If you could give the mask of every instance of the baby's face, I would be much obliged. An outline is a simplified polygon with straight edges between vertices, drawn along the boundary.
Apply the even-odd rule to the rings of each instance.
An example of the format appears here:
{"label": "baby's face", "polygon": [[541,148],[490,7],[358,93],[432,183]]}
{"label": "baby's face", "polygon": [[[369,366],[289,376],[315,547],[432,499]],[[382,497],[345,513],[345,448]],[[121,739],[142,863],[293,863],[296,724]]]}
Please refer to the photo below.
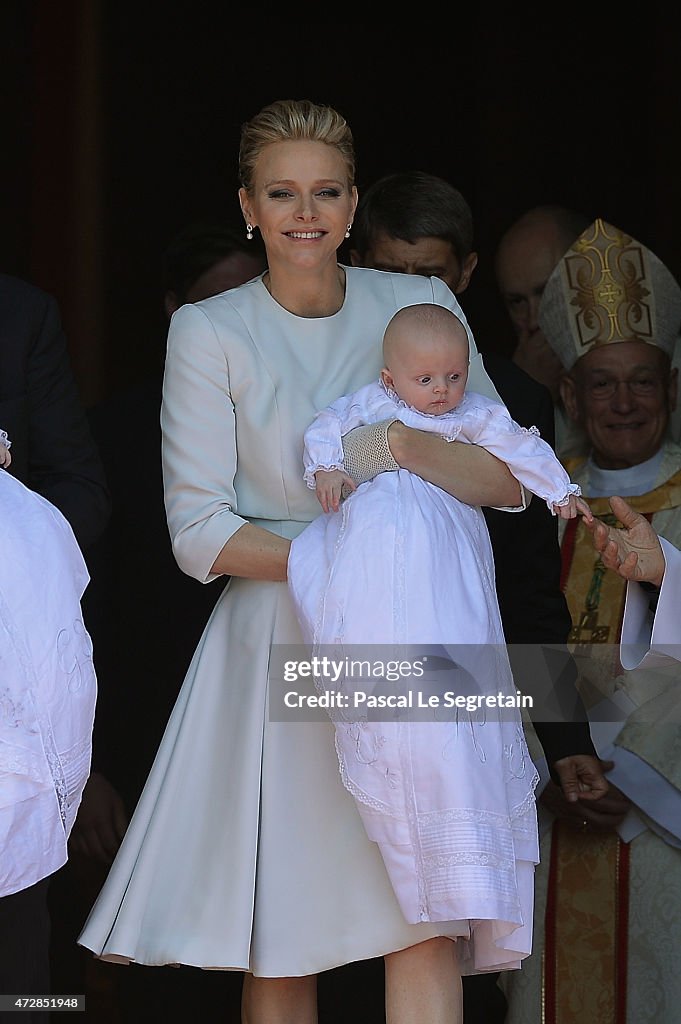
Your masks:
{"label": "baby's face", "polygon": [[382,379],[402,400],[420,412],[435,415],[441,415],[454,409],[464,397],[468,374],[469,348],[467,336],[462,324],[453,328],[425,327],[421,324],[417,327],[418,341],[414,343],[414,337],[407,325],[401,325],[390,347],[389,365],[382,370]]}

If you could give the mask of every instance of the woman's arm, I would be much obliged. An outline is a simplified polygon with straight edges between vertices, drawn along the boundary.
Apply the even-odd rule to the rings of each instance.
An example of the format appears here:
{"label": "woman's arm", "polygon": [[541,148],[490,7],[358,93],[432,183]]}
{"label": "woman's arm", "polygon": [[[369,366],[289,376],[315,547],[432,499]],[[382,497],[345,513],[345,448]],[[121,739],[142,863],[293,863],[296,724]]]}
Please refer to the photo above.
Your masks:
{"label": "woman's arm", "polygon": [[198,306],[188,305],[175,312],[169,330],[161,415],[164,489],[169,530],[176,560],[183,571],[206,583],[219,575],[232,575],[255,579],[285,580],[289,543],[287,539],[246,522],[238,513],[238,503],[234,483],[237,467],[236,424],[226,355],[212,323]]}
{"label": "woman's arm", "polygon": [[500,508],[504,507],[513,508],[524,505],[522,489],[505,464],[483,448],[470,444],[458,442],[447,443],[440,437],[407,426],[395,420],[388,428],[388,440],[391,452],[399,466],[415,473],[446,491],[467,504]]}
{"label": "woman's arm", "polygon": [[211,574],[277,581],[287,581],[287,564],[290,546],[289,540],[247,522],[229,539],[220,552],[211,568]]}

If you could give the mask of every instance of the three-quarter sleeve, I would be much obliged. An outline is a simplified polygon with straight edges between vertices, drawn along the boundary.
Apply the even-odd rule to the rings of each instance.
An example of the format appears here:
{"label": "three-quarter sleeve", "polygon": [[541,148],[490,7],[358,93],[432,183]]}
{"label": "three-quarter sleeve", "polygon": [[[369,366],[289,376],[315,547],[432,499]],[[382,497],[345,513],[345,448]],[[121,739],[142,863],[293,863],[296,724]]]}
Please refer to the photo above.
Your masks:
{"label": "three-quarter sleeve", "polygon": [[230,392],[229,369],[225,346],[207,315],[195,305],[185,305],[174,314],[169,328],[161,413],[163,470],[166,513],[174,555],[181,570],[204,583],[216,577],[210,570],[222,547],[246,521],[238,513],[234,482],[237,466],[235,411]]}

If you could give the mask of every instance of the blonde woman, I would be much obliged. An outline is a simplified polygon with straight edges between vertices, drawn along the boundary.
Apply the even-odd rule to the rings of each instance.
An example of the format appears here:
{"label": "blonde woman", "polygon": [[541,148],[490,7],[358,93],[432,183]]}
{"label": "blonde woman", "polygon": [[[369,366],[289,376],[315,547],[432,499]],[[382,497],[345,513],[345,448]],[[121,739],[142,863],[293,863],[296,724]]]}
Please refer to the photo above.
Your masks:
{"label": "blonde woman", "polygon": [[[155,965],[172,963],[244,971],[243,1021],[310,1024],[317,1020],[315,974],[345,963],[385,955],[387,1019],[392,1022],[461,1020],[460,936],[473,937],[470,922],[408,924],[400,911],[376,845],[368,840],[353,800],[339,779],[331,722],[271,722],[267,705],[272,645],[302,643],[286,582],[290,542],[321,510],[301,476],[303,434],[312,417],[339,394],[369,383],[381,369],[381,335],[397,308],[419,302],[436,302],[462,315],[456,299],[441,281],[339,266],[336,251],[350,230],[357,202],[352,134],[339,112],[308,101],[276,101],[243,126],[239,159],[241,205],[248,238],[259,229],[267,252],[268,270],[251,282],[175,312],[170,325],[162,412],[165,499],[174,552],[182,570],[206,583],[224,574],[231,577],[199,644],[126,837],[79,941],[103,958]],[[487,452],[393,424],[389,444],[396,461],[471,503],[516,507],[522,503],[521,489],[506,467]],[[471,388],[497,398],[469,332]],[[378,440],[387,451],[386,427]]]}

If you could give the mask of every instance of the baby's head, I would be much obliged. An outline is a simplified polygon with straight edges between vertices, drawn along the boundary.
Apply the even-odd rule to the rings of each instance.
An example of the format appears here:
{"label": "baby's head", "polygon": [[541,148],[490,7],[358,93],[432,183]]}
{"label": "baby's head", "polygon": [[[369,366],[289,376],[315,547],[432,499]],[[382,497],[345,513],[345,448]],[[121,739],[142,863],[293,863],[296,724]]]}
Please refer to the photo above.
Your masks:
{"label": "baby's head", "polygon": [[434,304],[418,304],[401,308],[391,319],[384,334],[383,345],[384,367],[381,372],[381,378],[385,386],[396,393],[398,397],[418,411],[435,415],[447,413],[459,404],[465,393],[469,362],[469,343],[466,330],[461,320],[448,308]]}

